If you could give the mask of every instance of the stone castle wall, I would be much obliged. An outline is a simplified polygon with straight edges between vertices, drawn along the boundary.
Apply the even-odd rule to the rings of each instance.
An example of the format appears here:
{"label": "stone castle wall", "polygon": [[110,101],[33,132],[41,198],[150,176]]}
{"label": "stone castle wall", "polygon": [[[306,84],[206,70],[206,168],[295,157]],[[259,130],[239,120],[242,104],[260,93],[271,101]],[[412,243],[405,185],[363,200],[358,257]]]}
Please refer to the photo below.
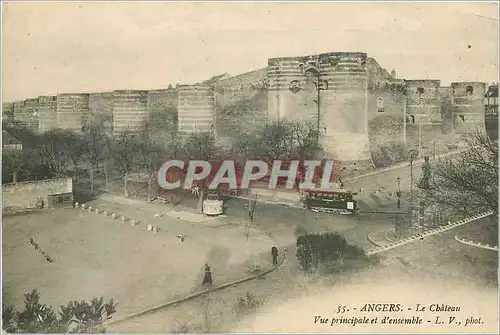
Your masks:
{"label": "stone castle wall", "polygon": [[102,93],[91,93],[89,96],[89,105],[90,119],[93,125],[104,130],[111,137],[113,133],[113,92],[104,92]]}
{"label": "stone castle wall", "polygon": [[372,160],[373,159],[375,166],[391,164],[404,160],[406,149],[405,115],[406,101],[405,96],[397,90],[385,89],[385,86],[380,87],[370,91],[368,95],[368,130]]}
{"label": "stone castle wall", "polygon": [[239,134],[252,132],[256,127],[267,119],[267,105],[268,101],[267,80],[267,68],[265,68],[237,76],[224,79],[216,82],[214,86],[215,104],[216,131],[223,144],[229,145],[230,139],[238,136]]}
{"label": "stone castle wall", "polygon": [[179,93],[178,100],[178,133],[183,136],[199,132],[215,132],[216,119],[215,117],[214,94],[212,86],[200,84],[201,85],[181,85],[178,89]]}
{"label": "stone castle wall", "polygon": [[414,150],[418,153],[418,150],[428,151],[430,147],[434,148],[434,140],[442,138],[443,134],[442,125],[442,95],[440,91],[440,80],[406,80],[406,86],[407,90],[406,97],[406,140],[408,149]]}
{"label": "stone castle wall", "polygon": [[[67,128],[78,132],[82,130],[89,119],[115,135],[126,128],[135,127],[148,115],[164,111],[170,113],[178,131],[184,133],[207,131],[214,132],[228,144],[241,133],[248,133],[267,120],[286,119],[294,121],[308,120],[317,122],[323,146],[330,157],[342,161],[369,161],[388,146],[416,150],[434,148],[436,141],[442,143],[456,141],[458,135],[478,130],[485,131],[484,101],[485,83],[455,83],[449,88],[440,87],[440,80],[398,80],[365,53],[353,52],[334,52],[307,56],[274,58],[270,59],[266,68],[231,77],[227,75],[217,76],[201,84],[146,91],[119,91],[104,93],[80,94],[60,94],[56,97],[42,97],[3,105],[4,110],[35,131],[46,131],[54,127]],[[406,92],[392,90],[390,86],[395,83],[405,86]]]}
{"label": "stone castle wall", "polygon": [[39,108],[38,113],[38,120],[39,124],[38,131],[41,132],[45,132],[56,127],[57,125],[57,98],[54,96],[40,96],[38,99]]}

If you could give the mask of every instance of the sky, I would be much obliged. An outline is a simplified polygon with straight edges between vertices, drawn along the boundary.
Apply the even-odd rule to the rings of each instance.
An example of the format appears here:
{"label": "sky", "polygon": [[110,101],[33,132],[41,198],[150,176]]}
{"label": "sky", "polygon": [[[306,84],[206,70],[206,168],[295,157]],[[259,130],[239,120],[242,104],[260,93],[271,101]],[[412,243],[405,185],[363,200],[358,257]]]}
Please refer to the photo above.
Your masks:
{"label": "sky", "polygon": [[190,84],[223,73],[234,75],[266,67],[268,58],[307,55],[325,52],[346,51],[365,52],[387,70],[395,69],[398,77],[408,79],[440,79],[445,86],[454,81],[483,81],[489,83],[498,81],[498,4],[490,3],[227,3],[168,3],[124,2],[120,3],[56,2],[4,2],[2,9],[2,102],[63,93],[98,92],[116,89],[160,89],[172,84]]}

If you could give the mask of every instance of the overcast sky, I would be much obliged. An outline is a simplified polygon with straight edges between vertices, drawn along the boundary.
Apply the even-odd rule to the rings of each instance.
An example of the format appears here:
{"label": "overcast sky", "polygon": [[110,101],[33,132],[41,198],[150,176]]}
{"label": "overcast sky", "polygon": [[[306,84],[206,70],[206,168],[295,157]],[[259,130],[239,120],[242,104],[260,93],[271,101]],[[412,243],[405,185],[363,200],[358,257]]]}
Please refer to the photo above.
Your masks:
{"label": "overcast sky", "polygon": [[8,101],[67,92],[94,92],[118,89],[145,89],[164,88],[171,84],[189,84],[225,72],[233,75],[265,67],[270,57],[294,56],[337,51],[353,51],[366,52],[388,70],[395,69],[399,77],[409,79],[440,79],[446,86],[452,81],[484,81],[489,83],[498,79],[498,5],[487,3],[258,3],[11,3],[3,3],[3,94],[2,101]]}

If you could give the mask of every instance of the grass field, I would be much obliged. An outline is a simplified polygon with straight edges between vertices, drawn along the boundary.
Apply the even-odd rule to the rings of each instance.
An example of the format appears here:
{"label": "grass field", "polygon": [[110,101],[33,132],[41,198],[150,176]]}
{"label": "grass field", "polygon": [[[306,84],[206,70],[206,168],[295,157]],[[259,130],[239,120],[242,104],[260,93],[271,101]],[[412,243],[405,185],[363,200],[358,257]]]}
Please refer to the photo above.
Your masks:
{"label": "grass field", "polygon": [[[43,302],[57,307],[70,301],[103,296],[119,302],[116,317],[141,310],[183,296],[200,288],[203,275],[203,265],[207,262],[212,266],[214,285],[246,276],[250,264],[259,263],[264,267],[269,264],[267,253],[273,242],[267,237],[254,233],[248,242],[243,235],[241,227],[230,227],[215,228],[201,224],[196,225],[180,220],[164,225],[158,235],[146,230],[149,217],[136,226],[96,214],[73,209],[55,209],[48,212],[29,215],[3,217],[3,290],[5,302],[20,308],[23,302],[23,294],[35,288],[41,293]],[[28,243],[30,235],[55,262],[49,263]],[[176,236],[183,226],[188,237],[182,243]]]}

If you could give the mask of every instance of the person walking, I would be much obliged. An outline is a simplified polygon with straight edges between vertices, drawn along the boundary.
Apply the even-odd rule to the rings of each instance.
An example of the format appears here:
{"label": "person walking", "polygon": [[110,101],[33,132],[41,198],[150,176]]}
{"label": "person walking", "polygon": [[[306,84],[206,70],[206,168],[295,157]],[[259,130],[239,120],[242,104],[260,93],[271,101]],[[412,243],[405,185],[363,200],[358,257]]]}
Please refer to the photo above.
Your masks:
{"label": "person walking", "polygon": [[208,264],[205,264],[205,273],[204,278],[202,284],[203,285],[212,285],[212,275],[211,270]]}
{"label": "person walking", "polygon": [[273,246],[271,250],[273,265],[277,265],[278,263],[278,248],[277,250],[276,246]]}

